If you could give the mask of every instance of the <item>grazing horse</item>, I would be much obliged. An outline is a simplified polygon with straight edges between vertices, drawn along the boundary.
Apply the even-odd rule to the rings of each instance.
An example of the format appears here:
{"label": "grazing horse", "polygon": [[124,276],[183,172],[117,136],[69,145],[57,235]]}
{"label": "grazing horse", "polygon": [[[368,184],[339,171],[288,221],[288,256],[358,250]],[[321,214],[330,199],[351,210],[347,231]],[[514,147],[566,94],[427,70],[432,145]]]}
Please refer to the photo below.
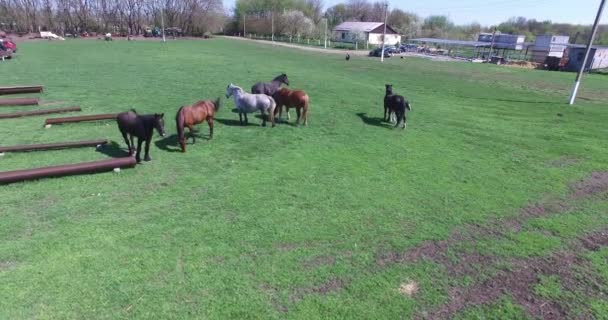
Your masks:
{"label": "grazing horse", "polygon": [[[407,100],[403,96],[399,95],[393,94],[392,85],[386,83],[386,91],[384,99],[384,117],[385,121],[391,121],[391,113],[395,113],[396,117],[396,123],[395,127],[398,127],[400,122],[403,121],[403,129],[407,128],[406,127],[406,115],[408,111],[411,111],[411,106]],[[388,112],[388,118],[386,117]]]}
{"label": "grazing horse", "polygon": [[[263,120],[262,126],[266,126],[266,114],[267,112],[273,127],[275,126],[274,111],[276,107],[276,104],[273,98],[264,94],[250,94],[246,92],[241,88],[232,84],[228,84],[226,91],[226,99],[233,95],[234,97],[235,104],[239,114],[239,118],[241,125],[248,123],[247,113],[251,113],[258,110],[261,112]],[[244,114],[245,120],[244,124],[242,118]]]}
{"label": "grazing horse", "polygon": [[309,106],[309,97],[304,91],[300,90],[292,90],[285,88],[280,88],[273,96],[277,105],[274,112],[276,117],[276,113],[278,112],[280,118],[282,115],[282,108],[284,105],[287,113],[287,118],[290,119],[289,112],[289,108],[296,108],[297,115],[297,119],[296,123],[299,124],[301,118],[303,118],[303,122],[306,127],[307,123],[307,118]]}
{"label": "grazing horse", "polygon": [[[138,143],[136,157],[137,163],[141,162],[140,154],[141,150],[141,146],[144,140],[146,141],[145,150],[145,154],[144,161],[150,161],[151,159],[149,153],[150,142],[152,138],[154,128],[161,136],[165,136],[164,123],[163,114],[138,115],[134,109],[127,112],[119,113],[117,117],[117,123],[120,131],[128,147],[130,156],[133,156],[134,146],[133,138],[134,136],[138,138]],[[129,142],[128,135],[130,138],[130,144]]]}
{"label": "grazing horse", "polygon": [[259,82],[253,85],[251,89],[251,94],[265,94],[271,96],[280,88],[282,84],[289,86],[288,76],[284,73],[274,78],[270,83]]}
{"label": "grazing horse", "polygon": [[176,115],[176,125],[178,133],[179,142],[182,152],[186,153],[186,140],[184,131],[185,127],[189,128],[189,131],[192,138],[192,143],[195,144],[195,138],[193,126],[203,122],[207,121],[209,128],[209,139],[213,139],[213,127],[214,113],[218,111],[220,107],[220,98],[218,97],[215,101],[205,100],[199,101],[190,106],[182,106],[178,111]]}

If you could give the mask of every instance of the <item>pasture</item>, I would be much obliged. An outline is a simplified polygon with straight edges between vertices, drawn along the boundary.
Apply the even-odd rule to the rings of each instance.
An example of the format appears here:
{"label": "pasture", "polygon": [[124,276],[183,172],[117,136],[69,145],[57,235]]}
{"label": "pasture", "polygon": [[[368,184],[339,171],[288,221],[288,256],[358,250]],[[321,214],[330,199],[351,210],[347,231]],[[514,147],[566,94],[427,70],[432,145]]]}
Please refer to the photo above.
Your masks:
{"label": "pasture", "polygon": [[[82,106],[81,114],[112,113],[135,108],[140,113],[165,112],[167,137],[154,136],[150,154],[153,160],[120,172],[49,179],[0,186],[0,319],[113,319],[117,318],[300,319],[331,318],[339,319],[482,318],[605,317],[608,312],[605,296],[608,290],[608,126],[608,77],[600,75],[585,76],[577,106],[565,105],[574,74],[462,63],[441,63],[420,59],[387,59],[383,65],[369,58],[326,55],[221,38],[206,41],[138,42],[83,40],[21,43],[18,58],[0,65],[3,85],[44,83],[43,100]],[[0,120],[1,145],[107,138],[115,142],[104,148],[5,154],[0,160],[1,171],[97,160],[126,155],[126,146],[114,122],[78,123],[43,128],[44,117]],[[226,85],[231,82],[248,90],[256,81],[268,81],[281,72],[289,74],[290,88],[304,89],[311,98],[308,127],[279,123],[275,128],[259,126],[261,119],[250,115],[248,127],[240,127],[233,100],[225,99]],[[199,125],[200,138],[182,155],[177,142],[174,117],[179,106],[222,96],[222,107],[216,114],[213,140],[206,140],[207,124]],[[384,86],[388,83],[413,103],[405,132],[382,123]],[[27,109],[8,107],[3,112]]]}

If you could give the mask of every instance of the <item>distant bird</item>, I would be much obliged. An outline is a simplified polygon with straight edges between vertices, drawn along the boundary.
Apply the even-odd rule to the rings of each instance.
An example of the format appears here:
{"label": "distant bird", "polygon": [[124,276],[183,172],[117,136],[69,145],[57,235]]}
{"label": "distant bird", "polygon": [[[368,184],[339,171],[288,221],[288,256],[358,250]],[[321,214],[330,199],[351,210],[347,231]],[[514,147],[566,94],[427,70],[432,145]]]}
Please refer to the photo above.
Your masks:
{"label": "distant bird", "polygon": [[404,59],[403,55],[402,57],[401,55],[401,59]]}
{"label": "distant bird", "polygon": [[350,56],[347,52],[345,59],[347,61],[349,61],[350,60]]}

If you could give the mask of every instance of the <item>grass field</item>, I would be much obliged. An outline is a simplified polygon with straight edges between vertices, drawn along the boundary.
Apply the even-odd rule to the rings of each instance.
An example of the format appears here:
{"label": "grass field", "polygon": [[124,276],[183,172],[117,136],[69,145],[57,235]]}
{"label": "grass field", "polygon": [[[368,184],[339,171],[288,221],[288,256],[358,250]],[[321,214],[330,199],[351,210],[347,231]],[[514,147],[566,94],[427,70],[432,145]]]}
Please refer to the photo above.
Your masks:
{"label": "grass field", "polygon": [[[118,112],[135,107],[140,113],[165,112],[168,138],[155,137],[150,162],[122,172],[68,177],[0,186],[0,319],[88,319],[143,318],[276,319],[545,318],[608,318],[608,264],[608,145],[608,77],[600,75],[586,75],[576,108],[564,105],[574,75],[467,63],[442,63],[419,59],[389,59],[383,64],[365,57],[352,59],[225,39],[205,41],[137,42],[66,41],[22,43],[17,58],[0,64],[3,85],[44,83],[43,100],[81,106],[84,114]],[[223,101],[212,140],[200,139],[184,154],[177,152],[174,115],[179,106],[205,98],[223,97],[230,81],[247,89],[256,81],[269,80],[280,72],[287,72],[292,87],[306,90],[312,99],[308,128],[284,124],[262,129],[259,118],[250,117],[250,126],[239,127],[233,101]],[[4,155],[0,160],[1,171],[102,159],[124,155],[125,145],[114,123],[100,122],[42,127],[44,117],[0,120],[0,144],[7,145],[108,137],[116,143],[100,150],[82,149]],[[391,83],[413,103],[406,132],[381,124],[384,83]],[[200,136],[207,136],[207,125],[200,125]],[[3,113],[24,108],[2,108]]]}

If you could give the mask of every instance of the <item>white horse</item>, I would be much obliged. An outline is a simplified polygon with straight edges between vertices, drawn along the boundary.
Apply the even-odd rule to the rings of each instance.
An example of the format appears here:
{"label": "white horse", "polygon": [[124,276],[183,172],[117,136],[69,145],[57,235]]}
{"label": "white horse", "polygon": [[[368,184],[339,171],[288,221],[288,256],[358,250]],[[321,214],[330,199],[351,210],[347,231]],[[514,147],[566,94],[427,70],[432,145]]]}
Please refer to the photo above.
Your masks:
{"label": "white horse", "polygon": [[[274,111],[276,107],[276,103],[273,98],[264,94],[250,94],[246,92],[241,88],[232,84],[227,85],[226,94],[226,99],[233,95],[234,97],[235,104],[239,114],[239,118],[241,125],[248,123],[247,113],[251,113],[258,110],[261,112],[263,121],[262,126],[266,126],[266,114],[267,112],[273,127],[275,126]],[[246,121],[243,124],[243,114]]]}

